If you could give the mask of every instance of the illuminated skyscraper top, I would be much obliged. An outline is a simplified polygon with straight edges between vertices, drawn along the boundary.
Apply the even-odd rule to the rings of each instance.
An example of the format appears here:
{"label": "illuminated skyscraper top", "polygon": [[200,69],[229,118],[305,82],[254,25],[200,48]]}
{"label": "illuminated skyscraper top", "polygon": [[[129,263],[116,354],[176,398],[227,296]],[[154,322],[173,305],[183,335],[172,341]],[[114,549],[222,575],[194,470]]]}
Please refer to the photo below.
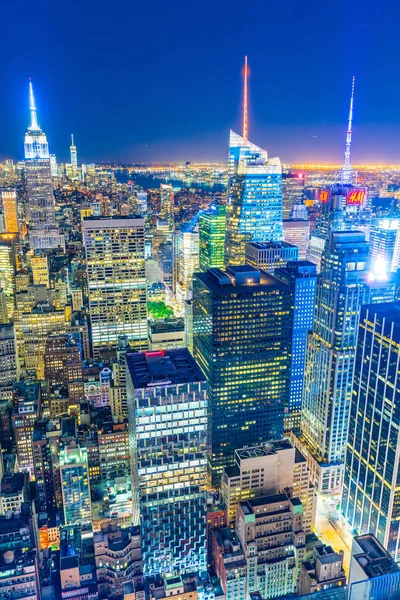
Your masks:
{"label": "illuminated skyscraper top", "polygon": [[29,99],[30,121],[25,137],[25,159],[45,158],[49,158],[49,151],[47,139],[45,134],[41,129],[38,123],[36,105],[33,90],[32,82],[30,79],[29,84]]}
{"label": "illuminated skyscraper top", "polygon": [[344,166],[342,168],[340,172],[340,182],[343,184],[351,184],[356,182],[357,176],[357,172],[352,169],[350,158],[351,150],[352,128],[354,97],[355,82],[355,78],[353,75],[352,82],[352,87],[351,92],[349,113],[347,133],[346,138],[346,145]]}
{"label": "illuminated skyscraper top", "polygon": [[74,146],[74,141],[73,134],[71,134],[71,139],[70,154],[70,158],[72,167],[77,167],[78,164],[77,159],[77,149],[75,145]]}

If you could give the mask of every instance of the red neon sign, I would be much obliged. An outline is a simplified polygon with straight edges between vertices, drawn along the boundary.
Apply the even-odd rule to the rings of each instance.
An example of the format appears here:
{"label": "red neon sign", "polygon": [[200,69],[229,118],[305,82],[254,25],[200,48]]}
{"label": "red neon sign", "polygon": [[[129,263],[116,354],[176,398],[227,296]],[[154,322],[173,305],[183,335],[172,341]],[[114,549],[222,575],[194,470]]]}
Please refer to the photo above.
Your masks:
{"label": "red neon sign", "polygon": [[329,200],[329,191],[327,190],[321,190],[319,193],[319,201],[322,203],[327,203]]}
{"label": "red neon sign", "polygon": [[359,190],[350,190],[347,195],[347,199],[346,201],[348,205],[359,205],[363,204],[365,196],[365,190],[363,190],[357,189]]}

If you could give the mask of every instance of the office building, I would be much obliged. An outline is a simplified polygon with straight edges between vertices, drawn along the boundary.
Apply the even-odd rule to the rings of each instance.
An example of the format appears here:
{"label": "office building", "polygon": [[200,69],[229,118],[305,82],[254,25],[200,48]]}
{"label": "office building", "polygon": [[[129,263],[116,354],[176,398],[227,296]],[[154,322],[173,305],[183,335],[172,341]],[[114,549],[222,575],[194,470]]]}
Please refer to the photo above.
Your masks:
{"label": "office building", "polygon": [[304,195],[305,177],[304,173],[284,173],[282,175],[282,207],[283,219],[291,218],[293,207],[296,203],[302,202]]}
{"label": "office building", "polygon": [[147,335],[147,319],[144,238],[144,222],[142,218],[126,217],[90,217],[83,220],[83,235],[86,254],[89,306],[94,354],[99,355],[101,351],[117,347],[119,335],[126,335],[131,348],[137,350],[146,350],[148,346]]}
{"label": "office building", "polygon": [[33,94],[32,82],[29,83],[29,91],[30,124],[25,135],[25,168],[29,205],[29,238],[31,249],[53,248],[65,245],[63,238],[60,234],[56,220],[49,150],[46,136],[38,124],[36,106]]}
{"label": "office building", "polygon": [[18,217],[17,201],[16,190],[6,190],[2,192],[2,199],[5,229],[5,233],[14,234],[19,232]]}
{"label": "office building", "polygon": [[183,318],[169,318],[165,319],[159,319],[149,322],[149,346],[150,350],[167,350],[181,348],[185,347],[185,327]]}
{"label": "office building", "polygon": [[259,444],[271,439],[282,439],[284,411],[288,404],[292,326],[292,295],[290,287],[266,273],[246,265],[227,268],[226,272],[216,269],[209,270],[205,273],[196,273],[194,277],[193,312],[193,331],[194,355],[209,384],[208,394],[212,419],[210,424],[212,447],[210,459],[214,486],[220,482],[224,467],[233,464],[235,449]]}
{"label": "office building", "polygon": [[225,264],[240,265],[244,263],[245,257],[245,244],[249,242],[258,242],[281,241],[283,237],[282,224],[282,168],[279,158],[269,158],[267,151],[260,148],[243,137],[231,131],[230,136],[228,169],[229,175],[226,231]]}
{"label": "office building", "polygon": [[[55,508],[56,504],[54,477],[57,477],[53,464],[52,449],[52,445],[48,433],[50,429],[49,422],[45,420],[39,420],[35,422],[32,436],[33,468],[36,490],[36,500],[38,511],[51,511]],[[54,463],[58,462],[55,459]]]}
{"label": "office building", "polygon": [[219,268],[223,269],[225,264],[225,245],[226,223],[226,205],[211,204],[208,210],[200,212],[199,219],[199,267],[201,271],[205,271],[209,268]]}
{"label": "office building", "polygon": [[12,423],[14,431],[16,445],[18,466],[19,470],[28,472],[31,479],[34,479],[34,468],[32,444],[34,425],[35,421],[40,417],[41,409],[41,388],[39,383],[26,383],[22,381],[14,384],[13,396],[13,406]]}
{"label": "office building", "polygon": [[388,303],[379,305],[364,305],[361,310],[356,351],[353,390],[351,401],[346,459],[341,511],[353,531],[361,534],[372,533],[386,549],[397,563],[400,559],[399,541],[400,534],[397,507],[400,500],[400,491],[398,487],[400,436],[398,421],[400,392],[398,366],[400,358],[400,303]]}
{"label": "office building", "polygon": [[203,570],[206,566],[206,501],[205,494],[207,482],[207,385],[203,375],[187,349],[140,353],[126,353],[127,373],[128,410],[133,498],[133,522],[138,524],[140,515],[143,554],[143,567],[145,576],[171,572],[188,573]]}
{"label": "office building", "polygon": [[56,178],[59,177],[59,173],[58,168],[56,156],[55,154],[51,154],[49,155],[50,161],[50,169],[52,178]]}
{"label": "office building", "polygon": [[10,323],[6,324],[0,324],[0,401],[6,401],[11,403],[13,395],[13,385],[19,380],[20,372],[18,355],[14,324]]}
{"label": "office building", "polygon": [[228,527],[212,530],[212,559],[213,567],[218,577],[226,600],[245,600],[248,598],[247,593],[247,565],[246,558],[237,535]]}
{"label": "office building", "polygon": [[8,310],[6,297],[3,289],[1,287],[0,289],[0,324],[5,324],[9,323]]}
{"label": "office building", "polygon": [[169,231],[173,231],[174,227],[174,192],[172,184],[160,184],[160,215],[161,219],[167,223]]}
{"label": "office building", "polygon": [[246,263],[257,269],[263,270],[272,275],[273,275],[276,268],[283,267],[290,261],[297,261],[299,251],[297,247],[282,241],[277,242],[257,243],[247,243],[245,247],[245,259]]}
{"label": "office building", "polygon": [[21,513],[21,509],[23,502],[29,501],[29,495],[28,484],[29,480],[27,472],[23,473],[18,472],[10,475],[4,475],[1,477],[0,490],[0,515],[5,516],[8,511],[17,514]]}
{"label": "office building", "polygon": [[49,270],[48,257],[46,254],[38,253],[31,257],[31,265],[33,280],[34,285],[45,285],[46,287],[50,287]]}
{"label": "office building", "polygon": [[309,246],[310,236],[310,223],[308,219],[299,219],[291,218],[283,220],[283,240],[287,243],[297,247],[298,249],[298,260],[306,260]]}
{"label": "office building", "polygon": [[236,521],[236,531],[244,552],[247,564],[247,593],[258,592],[262,598],[267,600],[294,593],[297,585],[300,565],[304,557],[306,536],[303,527],[303,507],[299,498],[290,498],[285,494],[278,494],[245,501],[239,503]]}
{"label": "office building", "polygon": [[328,246],[323,254],[321,274],[317,286],[315,319],[313,332],[308,334],[301,428],[313,481],[321,492],[337,492],[341,490],[343,474],[343,464],[346,447],[357,332],[360,309],[361,305],[370,301],[371,295],[368,262],[369,246],[365,239],[365,235],[356,231],[344,231],[331,234]]}
{"label": "office building", "polygon": [[302,563],[300,569],[300,576],[298,590],[298,595],[301,596],[333,588],[341,587],[346,585],[346,576],[343,567],[343,561],[344,551],[338,553],[333,551],[332,547],[323,545],[317,545],[313,550],[313,556],[308,560]]}
{"label": "office building", "polygon": [[147,213],[148,207],[148,196],[146,191],[142,190],[136,192],[136,208],[137,214],[141,216],[141,217],[145,217]]}
{"label": "office building", "polygon": [[173,290],[179,310],[183,314],[184,302],[192,297],[192,282],[193,274],[199,270],[199,232],[190,224],[174,232],[173,239]]}
{"label": "office building", "polygon": [[109,409],[103,409],[105,416],[97,420],[97,437],[99,453],[100,478],[105,486],[115,486],[117,478],[126,478],[130,476],[130,459],[129,442],[128,423],[126,419],[117,423],[113,422]]}
{"label": "office building", "polygon": [[91,507],[89,483],[88,468],[88,454],[86,448],[73,441],[69,444],[60,449],[59,456],[60,473],[65,526],[85,523],[89,523],[91,519]]}
{"label": "office building", "polygon": [[396,272],[400,267],[400,219],[397,217],[391,217],[384,219],[373,219],[371,225],[370,237],[371,251],[371,262],[373,266],[378,261],[381,265],[381,269],[389,273]]}
{"label": "office building", "polygon": [[309,482],[309,472],[304,458],[298,450],[294,448],[288,439],[268,442],[262,445],[239,449],[235,451],[235,465],[225,468],[221,488],[221,495],[227,510],[227,522],[232,528],[235,523],[238,505],[241,501],[285,492],[292,496],[299,497],[304,507],[303,526],[305,533],[310,533],[314,527],[316,504],[315,488]]}
{"label": "office building", "polygon": [[112,364],[112,374],[110,393],[110,406],[113,418],[120,419],[124,419],[128,415],[127,401],[126,378],[126,369],[125,356],[129,348],[126,337],[120,336],[116,353],[116,357]]}
{"label": "office building", "polygon": [[15,307],[16,281],[16,243],[15,236],[3,234],[4,235],[0,235],[0,287],[2,288],[5,298],[7,306],[8,317],[13,318]]}
{"label": "office building", "polygon": [[68,326],[66,319],[64,310],[55,310],[47,303],[38,304],[38,305],[29,312],[24,312],[21,319],[24,351],[23,349],[23,353],[26,369],[32,372],[37,379],[44,379],[45,358],[46,341],[49,335],[65,334]]}
{"label": "office building", "polygon": [[102,526],[101,532],[95,534],[93,539],[96,568],[96,573],[99,593],[101,598],[121,598],[124,583],[132,582],[135,592],[143,588],[143,583],[141,553],[141,541],[139,527],[130,527],[122,529],[112,520]]}
{"label": "office building", "polygon": [[289,262],[284,268],[275,269],[275,277],[279,279],[291,287],[293,295],[293,321],[290,376],[290,384],[288,410],[285,414],[285,432],[300,426],[306,356],[307,334],[313,329],[317,275],[316,266],[308,261]]}

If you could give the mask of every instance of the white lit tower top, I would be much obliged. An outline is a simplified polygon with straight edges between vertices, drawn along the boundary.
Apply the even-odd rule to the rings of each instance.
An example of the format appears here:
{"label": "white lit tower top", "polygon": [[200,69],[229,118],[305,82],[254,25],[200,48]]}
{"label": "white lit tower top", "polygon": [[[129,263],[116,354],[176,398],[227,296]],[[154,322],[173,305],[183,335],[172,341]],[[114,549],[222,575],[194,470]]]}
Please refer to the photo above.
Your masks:
{"label": "white lit tower top", "polygon": [[78,166],[77,157],[77,149],[74,143],[74,138],[72,133],[71,135],[71,139],[70,154],[71,166],[75,168],[76,167]]}
{"label": "white lit tower top", "polygon": [[25,137],[24,145],[25,153],[25,159],[49,159],[49,151],[47,139],[45,134],[41,129],[38,123],[37,116],[37,112],[33,90],[32,81],[29,79],[29,99],[30,121]]}
{"label": "white lit tower top", "polygon": [[346,185],[357,184],[357,172],[352,169],[350,157],[351,153],[352,129],[353,113],[354,99],[355,79],[355,75],[352,78],[352,84],[350,102],[348,124],[347,132],[346,137],[346,141],[345,158],[344,165],[341,170],[339,180],[341,184]]}

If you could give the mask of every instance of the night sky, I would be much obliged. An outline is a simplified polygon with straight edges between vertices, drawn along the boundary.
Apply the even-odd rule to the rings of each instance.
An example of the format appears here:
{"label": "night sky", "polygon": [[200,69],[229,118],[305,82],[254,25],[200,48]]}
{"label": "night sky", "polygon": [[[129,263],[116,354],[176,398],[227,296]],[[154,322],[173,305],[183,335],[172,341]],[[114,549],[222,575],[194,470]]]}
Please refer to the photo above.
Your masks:
{"label": "night sky", "polygon": [[356,89],[352,162],[382,161],[400,163],[400,1],[343,0],[293,1],[252,0],[246,2],[213,0],[137,1],[69,0],[2,2],[0,37],[2,72],[0,80],[0,158],[23,159],[23,137],[28,121],[28,78],[32,76],[38,108],[39,122],[49,138],[50,149],[61,161],[68,158],[71,131],[74,135],[80,161],[152,162],[185,160],[226,161],[229,129],[241,129],[242,64],[245,53],[249,56],[250,139],[285,161],[342,161],[352,74],[356,75]]}

